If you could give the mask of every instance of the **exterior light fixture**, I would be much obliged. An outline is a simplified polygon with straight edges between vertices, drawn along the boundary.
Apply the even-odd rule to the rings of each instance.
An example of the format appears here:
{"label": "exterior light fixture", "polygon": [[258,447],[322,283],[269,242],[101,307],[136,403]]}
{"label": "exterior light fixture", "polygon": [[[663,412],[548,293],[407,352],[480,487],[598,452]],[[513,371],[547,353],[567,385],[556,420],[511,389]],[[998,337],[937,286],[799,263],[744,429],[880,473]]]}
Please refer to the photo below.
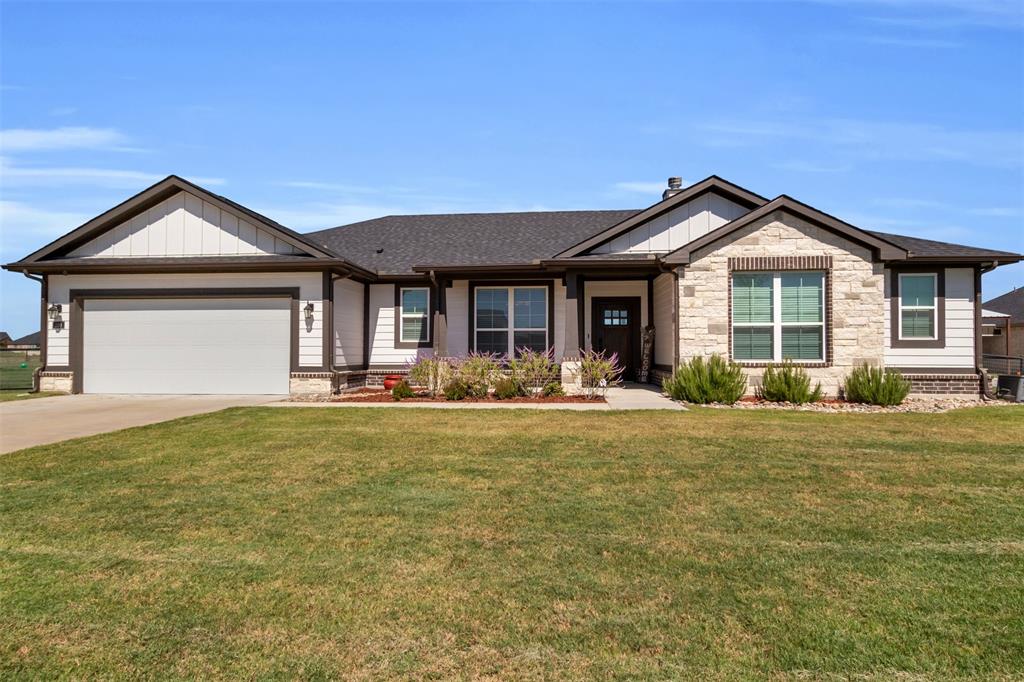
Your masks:
{"label": "exterior light fixture", "polygon": [[305,317],[306,321],[310,322],[313,320],[314,306],[313,302],[308,302],[304,308]]}
{"label": "exterior light fixture", "polygon": [[52,304],[48,309],[48,316],[51,320],[55,320],[59,318],[61,314],[62,310],[62,304]]}

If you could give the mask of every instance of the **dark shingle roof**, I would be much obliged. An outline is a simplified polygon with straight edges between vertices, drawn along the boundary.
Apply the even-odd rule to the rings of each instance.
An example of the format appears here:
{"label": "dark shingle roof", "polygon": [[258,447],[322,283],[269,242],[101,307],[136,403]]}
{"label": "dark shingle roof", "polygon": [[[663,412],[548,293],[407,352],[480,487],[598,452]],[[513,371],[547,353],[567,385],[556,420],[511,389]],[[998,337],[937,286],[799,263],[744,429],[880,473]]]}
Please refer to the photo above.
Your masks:
{"label": "dark shingle roof", "polygon": [[41,332],[36,331],[13,341],[13,345],[33,345],[37,346],[40,345],[41,337]]}
{"label": "dark shingle roof", "polygon": [[1010,315],[1011,319],[1014,323],[1024,322],[1024,288],[1018,288],[1007,293],[984,302],[982,307],[985,309]]}
{"label": "dark shingle roof", "polygon": [[1020,258],[1019,254],[1003,251],[968,246],[894,234],[872,231],[866,232],[908,251],[911,258],[936,258],[967,259],[973,258],[984,259],[995,259],[1004,258],[1016,260]]}
{"label": "dark shingle roof", "polygon": [[577,243],[635,214],[638,209],[620,210],[449,214],[389,216],[310,233],[304,236],[365,268],[389,274],[410,273],[414,265],[479,265],[525,263],[551,257]]}

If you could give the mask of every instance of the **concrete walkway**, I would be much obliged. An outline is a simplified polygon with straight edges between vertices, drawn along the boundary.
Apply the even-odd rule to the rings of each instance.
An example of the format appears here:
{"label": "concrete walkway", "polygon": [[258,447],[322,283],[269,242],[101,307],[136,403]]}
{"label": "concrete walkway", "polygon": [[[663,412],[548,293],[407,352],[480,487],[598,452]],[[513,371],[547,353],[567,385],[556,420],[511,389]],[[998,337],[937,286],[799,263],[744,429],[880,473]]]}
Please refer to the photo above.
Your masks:
{"label": "concrete walkway", "polygon": [[24,448],[86,436],[239,406],[261,405],[281,400],[281,396],[147,395],[142,396],[122,395],[69,395],[0,403],[0,454]]}
{"label": "concrete walkway", "polygon": [[606,398],[608,402],[566,403],[536,403],[468,402],[446,401],[442,399],[437,402],[293,402],[286,401],[271,403],[271,407],[364,408],[372,407],[383,408],[468,409],[525,409],[548,410],[597,411],[620,410],[671,410],[686,411],[684,406],[669,399],[653,386],[638,384],[628,384],[622,387],[609,388]]}

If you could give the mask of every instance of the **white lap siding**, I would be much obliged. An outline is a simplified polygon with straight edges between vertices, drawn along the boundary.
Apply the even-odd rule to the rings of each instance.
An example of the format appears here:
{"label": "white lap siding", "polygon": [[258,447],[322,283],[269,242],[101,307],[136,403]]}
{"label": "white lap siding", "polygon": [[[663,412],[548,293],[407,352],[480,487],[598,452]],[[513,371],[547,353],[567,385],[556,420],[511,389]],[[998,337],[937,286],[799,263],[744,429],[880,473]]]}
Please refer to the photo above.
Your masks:
{"label": "white lap siding", "polygon": [[675,344],[674,335],[675,280],[673,274],[667,273],[658,276],[654,282],[653,291],[654,325],[655,329],[654,364],[669,366],[673,365]]}
{"label": "white lap siding", "polygon": [[[941,348],[891,348],[891,328],[895,322],[891,317],[891,271],[887,270],[885,284],[885,314],[884,318],[885,362],[887,366],[910,369],[925,368],[973,369],[975,365],[974,304],[974,271],[970,268],[945,268],[945,346]],[[943,269],[936,267],[935,272]]]}
{"label": "white lap siding", "polygon": [[335,366],[341,368],[360,368],[364,362],[363,335],[364,300],[364,284],[348,279],[338,279],[334,285],[334,312],[333,316],[334,326]]}
{"label": "white lap siding", "polygon": [[323,362],[323,304],[322,273],[226,273],[204,274],[170,273],[164,274],[49,275],[49,298],[47,305],[60,303],[65,327],[59,331],[52,329],[52,324],[48,324],[46,363],[48,367],[60,367],[69,365],[69,338],[72,325],[70,290],[94,289],[269,288],[298,287],[300,291],[300,308],[311,302],[314,308],[314,320],[308,323],[301,312],[299,316],[299,367],[320,368]]}
{"label": "white lap siding", "polygon": [[[404,365],[420,357],[428,357],[432,355],[432,348],[396,348],[395,309],[395,283],[370,285],[369,324],[369,331],[371,335],[370,352],[370,367],[381,366],[395,367]],[[430,306],[435,306],[432,300]]]}

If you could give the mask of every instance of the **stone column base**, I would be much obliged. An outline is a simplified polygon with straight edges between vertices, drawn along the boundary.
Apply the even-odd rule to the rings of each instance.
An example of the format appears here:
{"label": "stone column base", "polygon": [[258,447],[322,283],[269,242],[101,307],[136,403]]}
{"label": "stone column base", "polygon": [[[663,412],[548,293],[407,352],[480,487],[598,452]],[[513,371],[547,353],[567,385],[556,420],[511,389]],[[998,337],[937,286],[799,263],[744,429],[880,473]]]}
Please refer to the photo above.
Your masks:
{"label": "stone column base", "polygon": [[73,372],[67,371],[41,371],[39,374],[39,390],[42,392],[53,392],[72,393]]}
{"label": "stone column base", "polygon": [[332,394],[334,385],[334,372],[292,372],[290,376],[289,389],[290,395],[295,396],[328,395]]}
{"label": "stone column base", "polygon": [[579,395],[583,393],[580,371],[580,362],[579,358],[563,358],[560,366],[561,370],[561,381],[564,390],[567,395]]}

